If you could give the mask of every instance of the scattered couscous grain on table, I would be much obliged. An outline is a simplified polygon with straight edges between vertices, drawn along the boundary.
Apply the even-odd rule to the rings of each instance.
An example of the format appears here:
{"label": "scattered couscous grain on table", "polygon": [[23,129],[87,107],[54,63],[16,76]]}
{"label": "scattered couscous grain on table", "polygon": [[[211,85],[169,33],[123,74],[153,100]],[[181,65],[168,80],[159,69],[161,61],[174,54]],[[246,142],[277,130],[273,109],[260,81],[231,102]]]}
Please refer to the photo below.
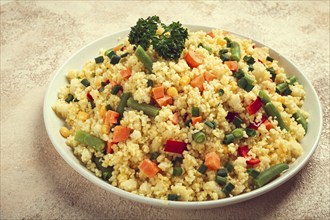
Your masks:
{"label": "scattered couscous grain on table", "polygon": [[99,54],[86,62],[81,70],[70,70],[67,74],[68,84],[59,91],[57,103],[52,107],[56,114],[65,120],[65,124],[59,131],[75,154],[89,170],[112,185],[129,192],[144,196],[166,200],[193,201],[215,200],[248,192],[266,184],[282,172],[304,152],[300,143],[307,131],[308,113],[301,108],[304,101],[305,91],[297,78],[280,67],[278,61],[270,56],[268,48],[257,48],[251,40],[243,39],[224,31],[219,30],[191,32],[177,22],[167,25],[161,23],[158,17],[154,16],[146,19],[140,19],[131,30],[130,35],[115,47],[107,50],[101,49]]}

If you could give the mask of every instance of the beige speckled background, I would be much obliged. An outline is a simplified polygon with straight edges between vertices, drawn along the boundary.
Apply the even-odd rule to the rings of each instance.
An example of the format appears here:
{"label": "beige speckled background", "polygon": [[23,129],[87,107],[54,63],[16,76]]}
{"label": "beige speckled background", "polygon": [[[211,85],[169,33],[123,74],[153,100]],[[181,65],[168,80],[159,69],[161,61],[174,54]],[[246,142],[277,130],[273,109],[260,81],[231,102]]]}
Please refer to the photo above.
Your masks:
{"label": "beige speckled background", "polygon": [[[197,1],[193,2],[137,1],[126,2],[112,1],[97,2],[75,1],[68,2],[60,1],[29,2],[24,1],[1,1],[1,219],[120,219],[176,219],[261,218],[265,219],[274,218],[284,219],[291,218],[323,219],[330,218],[329,165],[329,32],[329,1],[243,1],[209,2]],[[42,105],[47,83],[59,66],[74,52],[86,44],[107,34],[128,28],[136,23],[137,18],[157,14],[166,22],[179,19],[182,23],[214,26],[249,36],[270,46],[295,63],[308,77],[316,89],[323,105],[324,119],[324,129],[319,146],[307,166],[288,182],[267,194],[243,203],[211,210],[195,210],[185,211],[156,208],[123,199],[93,185],[69,167],[54,149],[45,130],[42,112]]]}

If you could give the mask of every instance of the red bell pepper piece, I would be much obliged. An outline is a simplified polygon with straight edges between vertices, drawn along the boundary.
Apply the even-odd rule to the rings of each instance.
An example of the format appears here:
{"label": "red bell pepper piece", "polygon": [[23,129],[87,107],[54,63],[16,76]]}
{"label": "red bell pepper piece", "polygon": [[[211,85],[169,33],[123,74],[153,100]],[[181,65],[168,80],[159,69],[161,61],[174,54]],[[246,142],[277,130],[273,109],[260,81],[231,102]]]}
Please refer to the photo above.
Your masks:
{"label": "red bell pepper piece", "polygon": [[249,160],[245,162],[249,165],[255,165],[260,163],[260,160],[257,158],[252,158]]}
{"label": "red bell pepper piece", "polygon": [[87,93],[87,97],[88,101],[94,101],[93,97],[91,95],[89,90]]}
{"label": "red bell pepper piece", "polygon": [[243,157],[247,157],[248,155],[249,149],[247,145],[242,146],[238,147],[238,155]]}
{"label": "red bell pepper piece", "polygon": [[186,148],[187,144],[185,142],[172,140],[167,140],[165,146],[164,151],[173,153],[182,154],[184,150],[188,149]]}
{"label": "red bell pepper piece", "polygon": [[263,104],[260,98],[258,96],[257,99],[252,102],[247,108],[247,110],[250,115],[254,114],[261,108]]}
{"label": "red bell pepper piece", "polygon": [[261,121],[257,123],[258,122],[254,122],[250,123],[249,128],[251,128],[257,130],[258,130],[259,126],[266,120],[267,120],[267,117],[266,116],[262,116],[262,117]]}

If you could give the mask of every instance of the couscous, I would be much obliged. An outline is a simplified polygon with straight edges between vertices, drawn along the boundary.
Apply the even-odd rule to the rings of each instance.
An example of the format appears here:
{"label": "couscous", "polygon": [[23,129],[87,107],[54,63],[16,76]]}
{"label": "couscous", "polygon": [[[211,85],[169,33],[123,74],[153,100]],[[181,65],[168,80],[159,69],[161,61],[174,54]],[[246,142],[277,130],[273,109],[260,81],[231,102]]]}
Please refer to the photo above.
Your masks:
{"label": "couscous", "polygon": [[157,16],[139,20],[131,30],[130,35],[114,48],[104,48],[92,59],[86,61],[81,70],[70,70],[67,74],[68,84],[59,91],[57,103],[52,108],[64,120],[65,124],[59,131],[75,154],[89,170],[112,185],[138,195],[166,200],[193,201],[215,200],[248,192],[266,184],[283,171],[304,152],[300,143],[307,131],[308,113],[301,109],[304,101],[305,91],[297,79],[278,65],[278,61],[270,56],[268,48],[259,48],[250,40],[241,38],[221,30],[190,32],[177,21],[168,26],[161,23]]}

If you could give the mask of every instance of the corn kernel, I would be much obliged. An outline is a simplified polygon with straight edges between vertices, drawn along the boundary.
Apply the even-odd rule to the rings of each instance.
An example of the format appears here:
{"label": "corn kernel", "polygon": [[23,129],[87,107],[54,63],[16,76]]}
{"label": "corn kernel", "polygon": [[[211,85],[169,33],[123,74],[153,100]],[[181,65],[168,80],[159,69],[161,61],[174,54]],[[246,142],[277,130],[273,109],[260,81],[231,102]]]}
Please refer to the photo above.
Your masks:
{"label": "corn kernel", "polygon": [[180,85],[183,86],[185,86],[189,84],[191,79],[190,78],[189,76],[185,76],[181,77],[180,81]]}
{"label": "corn kernel", "polygon": [[69,129],[65,127],[61,127],[59,131],[61,135],[65,138],[69,137],[71,133],[70,133]]}
{"label": "corn kernel", "polygon": [[168,95],[172,97],[174,97],[178,95],[178,92],[176,88],[175,87],[171,87],[169,88],[168,88],[166,92],[167,94]]}
{"label": "corn kernel", "polygon": [[104,134],[109,134],[110,132],[110,126],[108,125],[102,125],[101,128],[101,132]]}
{"label": "corn kernel", "polygon": [[99,79],[97,77],[95,80],[95,85],[98,87],[102,86],[101,85],[101,83]]}
{"label": "corn kernel", "polygon": [[78,117],[77,115],[78,119],[79,119],[83,121],[87,120],[88,116],[88,113],[81,111],[78,113]]}
{"label": "corn kernel", "polygon": [[106,110],[105,106],[102,105],[99,109],[99,113],[101,117],[103,117],[106,111]]}
{"label": "corn kernel", "polygon": [[223,149],[223,153],[226,154],[228,154],[228,147],[225,146]]}

